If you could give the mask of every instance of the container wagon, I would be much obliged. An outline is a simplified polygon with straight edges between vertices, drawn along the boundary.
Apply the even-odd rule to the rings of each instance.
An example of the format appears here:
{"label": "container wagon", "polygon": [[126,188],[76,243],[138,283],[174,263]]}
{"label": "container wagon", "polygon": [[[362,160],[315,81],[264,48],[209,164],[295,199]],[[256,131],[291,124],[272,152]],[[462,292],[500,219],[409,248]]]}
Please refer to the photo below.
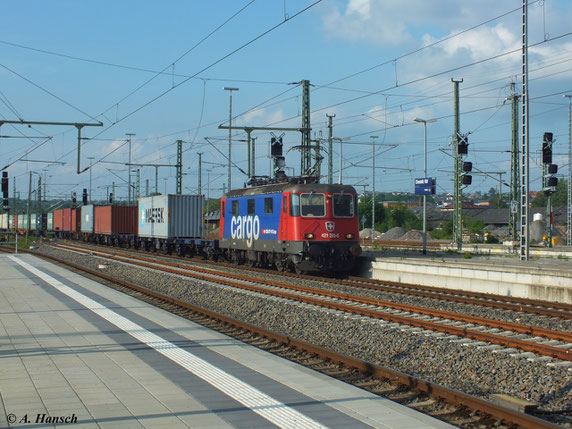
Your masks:
{"label": "container wagon", "polygon": [[137,206],[95,206],[93,210],[93,219],[94,229],[92,241],[103,244],[132,247],[136,245],[137,223]]}
{"label": "container wagon", "polygon": [[174,251],[181,256],[201,253],[214,255],[218,246],[217,240],[204,240],[204,195],[181,195],[169,194],[142,198],[138,202],[138,235],[136,247],[142,247],[146,250],[159,250],[170,254]]}

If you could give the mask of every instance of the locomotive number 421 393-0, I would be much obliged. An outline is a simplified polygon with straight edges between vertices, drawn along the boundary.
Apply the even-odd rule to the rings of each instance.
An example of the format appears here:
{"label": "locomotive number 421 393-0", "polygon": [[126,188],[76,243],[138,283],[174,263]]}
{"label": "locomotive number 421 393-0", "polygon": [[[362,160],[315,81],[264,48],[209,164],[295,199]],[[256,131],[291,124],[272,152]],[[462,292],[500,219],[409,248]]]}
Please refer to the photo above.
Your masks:
{"label": "locomotive number 421 393-0", "polygon": [[340,238],[340,234],[338,233],[322,233],[321,236],[323,238]]}

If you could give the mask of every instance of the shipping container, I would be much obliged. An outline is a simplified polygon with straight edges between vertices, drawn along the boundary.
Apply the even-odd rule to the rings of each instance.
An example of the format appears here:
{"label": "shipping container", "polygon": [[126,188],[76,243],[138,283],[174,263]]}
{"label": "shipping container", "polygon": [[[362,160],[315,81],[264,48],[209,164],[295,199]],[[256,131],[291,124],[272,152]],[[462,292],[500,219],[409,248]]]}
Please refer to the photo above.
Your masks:
{"label": "shipping container", "polygon": [[37,229],[37,214],[33,213],[35,214],[30,214],[30,220],[29,218],[30,226],[30,231],[36,231]]}
{"label": "shipping container", "polygon": [[66,209],[62,209],[62,222],[61,231],[66,232],[71,232],[72,220],[72,209],[70,208],[64,208]]}
{"label": "shipping container", "polygon": [[82,233],[90,233],[90,234],[94,232],[94,205],[85,205],[81,207],[81,229],[80,229]]}
{"label": "shipping container", "polygon": [[81,228],[81,207],[77,207],[79,208],[72,208],[71,211],[70,232],[79,232]]}
{"label": "shipping container", "polygon": [[117,235],[121,234],[128,235],[133,235],[137,234],[137,206],[96,206],[94,209],[94,233],[104,235]]}
{"label": "shipping container", "polygon": [[53,231],[54,229],[54,212],[51,212],[47,214],[47,223],[46,227],[47,231]]}
{"label": "shipping container", "polygon": [[138,237],[149,238],[172,239],[177,238],[203,238],[203,217],[204,197],[201,195],[174,195],[170,194],[141,198],[138,203]]}
{"label": "shipping container", "polygon": [[24,214],[19,214],[21,215],[17,215],[18,220],[17,221],[17,227],[19,231],[26,231],[28,227],[28,215]]}
{"label": "shipping container", "polygon": [[0,214],[0,230],[7,230],[8,228],[8,214],[6,213],[2,213],[4,214]]}
{"label": "shipping container", "polygon": [[17,229],[18,223],[18,216],[16,215],[9,215],[9,228],[11,231],[15,231]]}
{"label": "shipping container", "polygon": [[54,210],[53,215],[53,230],[56,231],[63,231],[64,223],[64,209],[57,209],[59,210]]}

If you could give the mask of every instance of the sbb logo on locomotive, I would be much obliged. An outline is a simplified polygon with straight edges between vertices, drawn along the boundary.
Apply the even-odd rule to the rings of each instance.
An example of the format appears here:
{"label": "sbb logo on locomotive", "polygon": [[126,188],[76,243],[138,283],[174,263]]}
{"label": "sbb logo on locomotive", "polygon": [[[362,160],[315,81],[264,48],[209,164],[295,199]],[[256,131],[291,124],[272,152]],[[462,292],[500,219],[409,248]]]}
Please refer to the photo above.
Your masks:
{"label": "sbb logo on locomotive", "polygon": [[258,240],[260,233],[260,221],[258,216],[244,216],[232,217],[231,224],[231,239],[246,239],[248,247],[252,247],[253,240]]}

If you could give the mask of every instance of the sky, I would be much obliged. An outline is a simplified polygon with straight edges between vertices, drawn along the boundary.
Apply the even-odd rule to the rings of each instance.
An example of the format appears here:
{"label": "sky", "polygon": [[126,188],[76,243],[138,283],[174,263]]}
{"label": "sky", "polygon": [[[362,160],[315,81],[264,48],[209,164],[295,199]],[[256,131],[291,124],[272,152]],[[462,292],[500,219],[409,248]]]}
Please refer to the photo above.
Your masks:
{"label": "sky", "polygon": [[[424,126],[414,118],[438,120],[427,124],[428,176],[436,178],[438,193],[452,192],[453,80],[460,80],[460,131],[469,134],[469,152],[465,160],[474,163],[473,182],[464,192],[486,191],[497,186],[500,172],[503,184],[509,183],[511,132],[510,94],[521,92],[522,0],[429,0],[325,0],[107,1],[90,2],[33,0],[13,3],[3,11],[3,24],[0,28],[0,120],[14,120],[98,124],[82,128],[81,171],[92,163],[92,167],[77,175],[77,130],[74,126],[20,125],[4,124],[0,129],[0,168],[5,166],[23,199],[28,195],[29,171],[33,171],[34,188],[40,175],[46,185],[47,197],[65,199],[91,185],[93,200],[105,199],[114,181],[117,199],[127,199],[128,166],[128,133],[132,135],[132,163],[166,165],[159,168],[158,192],[175,193],[176,140],[183,140],[183,192],[198,193],[198,153],[202,153],[202,193],[212,198],[220,198],[227,183],[228,132],[217,127],[229,124],[229,93],[224,87],[239,88],[232,92],[233,126],[301,128],[302,80],[309,80],[312,138],[328,139],[327,115],[333,115],[333,178],[339,181],[341,140],[342,182],[368,192],[372,187],[372,143],[375,143],[375,189],[379,192],[414,192],[414,178],[424,177]],[[566,0],[530,1],[529,7],[530,190],[541,189],[540,151],[543,132],[554,132],[554,159],[561,177],[568,176],[568,150],[569,102],[563,95],[572,93],[572,3]],[[246,134],[238,130],[232,132],[232,188],[242,187],[247,180]],[[283,136],[287,175],[300,174],[300,132],[288,132]],[[256,174],[269,175],[269,131],[256,131]],[[141,195],[155,190],[155,167],[140,166]],[[322,140],[322,175],[327,175],[327,140]]]}

